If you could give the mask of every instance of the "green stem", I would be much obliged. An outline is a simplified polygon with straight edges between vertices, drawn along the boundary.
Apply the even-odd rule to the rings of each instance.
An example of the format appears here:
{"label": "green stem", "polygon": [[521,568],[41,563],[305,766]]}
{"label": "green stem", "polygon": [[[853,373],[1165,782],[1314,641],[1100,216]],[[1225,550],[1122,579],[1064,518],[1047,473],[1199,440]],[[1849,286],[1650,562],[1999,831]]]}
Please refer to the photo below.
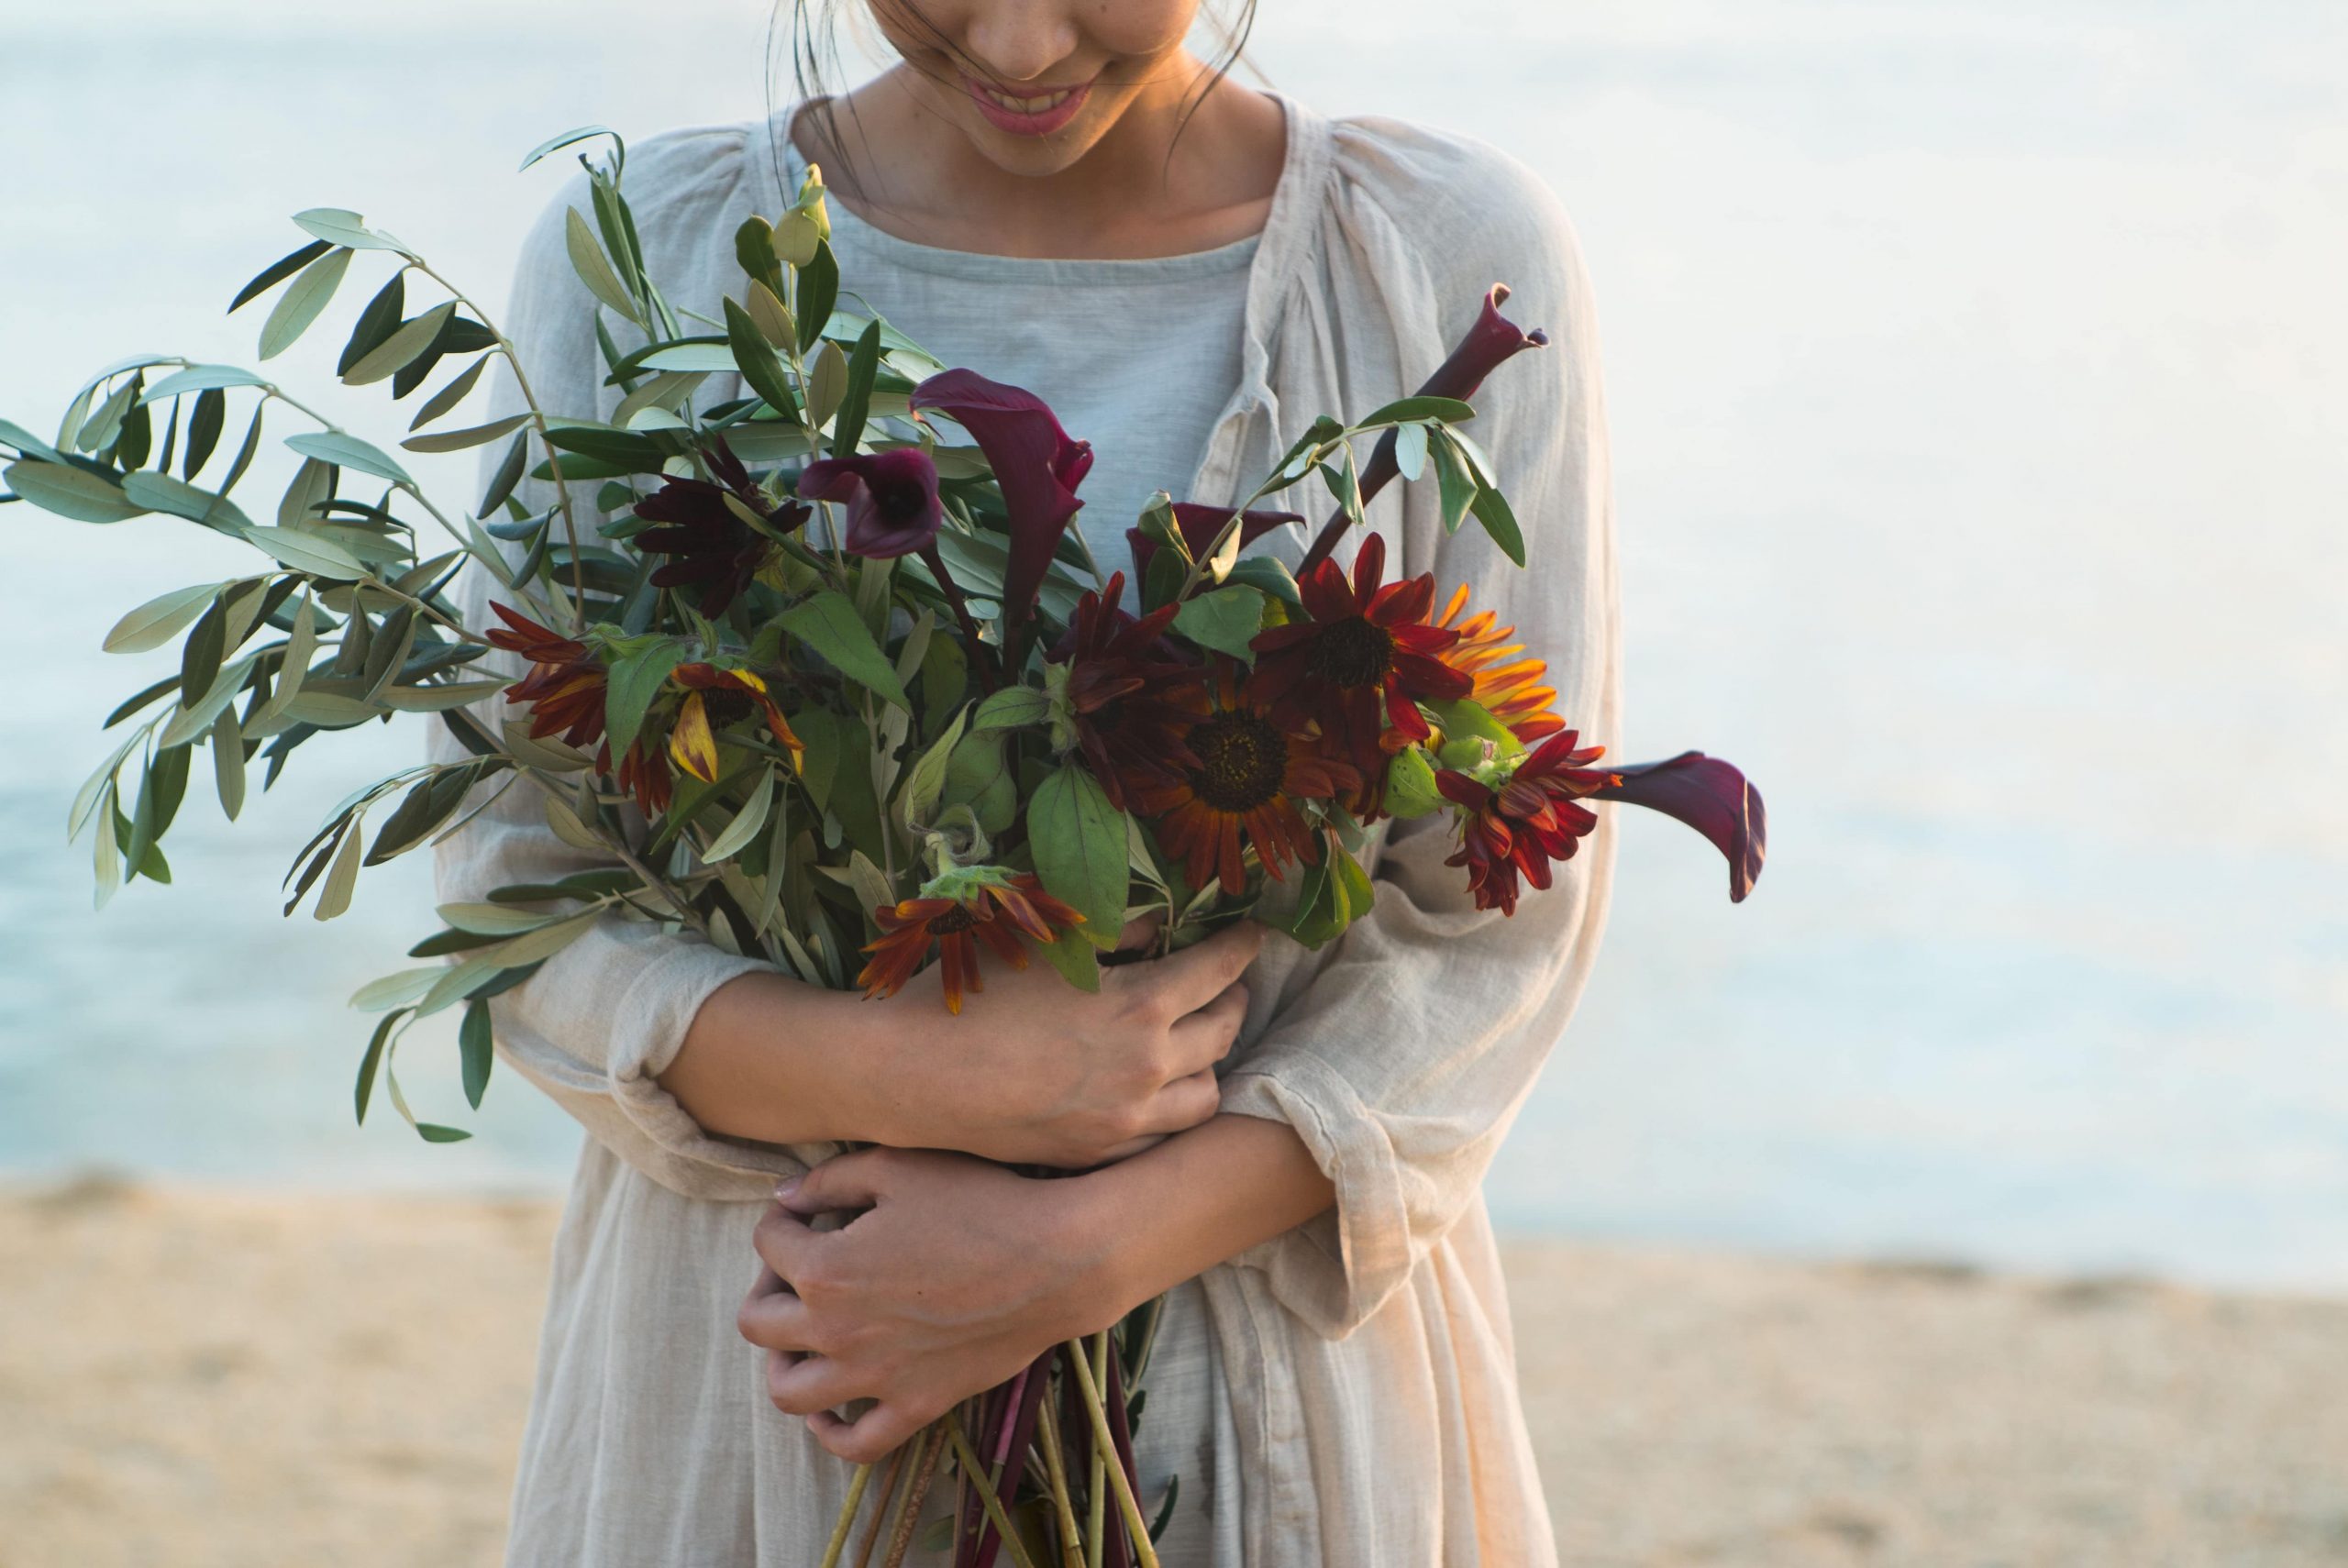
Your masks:
{"label": "green stem", "polygon": [[[959,1468],[979,1493],[982,1504],[1015,1568],[1036,1568],[1009,1519],[983,1466],[969,1447],[962,1430],[958,1413],[951,1411],[945,1418],[947,1436],[953,1447]],[[1153,1560],[1146,1568],[1157,1568]]]}
{"label": "green stem", "polygon": [[1057,1397],[1047,1389],[1039,1407],[1040,1439],[1046,1463],[1048,1487],[1059,1526],[1063,1561],[1070,1568],[1080,1568],[1082,1537],[1074,1513],[1069,1487],[1064,1450],[1056,1410]]}
{"label": "green stem", "polygon": [[[1105,1467],[1141,1568],[1158,1568],[1158,1561],[1122,1461],[1113,1461]],[[1113,1456],[1116,1451],[1108,1416],[1092,1365],[1080,1353],[1075,1359],[1080,1389],[1093,1429],[1097,1454],[1104,1452]],[[1081,1353],[1081,1342],[1070,1342],[1071,1348]],[[1104,1350],[1107,1343],[1105,1331],[1100,1342]]]}
{"label": "green stem", "polygon": [[[1113,1452],[1113,1446],[1096,1439],[1091,1447],[1088,1476],[1088,1532],[1086,1536],[1086,1568],[1102,1568],[1105,1538],[1106,1474],[1107,1461]],[[1106,1377],[1107,1333],[1102,1331],[1089,1350],[1080,1341],[1072,1345],[1070,1359],[1080,1370],[1087,1367],[1087,1355],[1092,1356],[1095,1370],[1086,1386]]]}
{"label": "green stem", "polygon": [[857,1467],[844,1505],[837,1518],[830,1540],[821,1562],[820,1568],[836,1568],[853,1526],[874,1467],[870,1463]]}

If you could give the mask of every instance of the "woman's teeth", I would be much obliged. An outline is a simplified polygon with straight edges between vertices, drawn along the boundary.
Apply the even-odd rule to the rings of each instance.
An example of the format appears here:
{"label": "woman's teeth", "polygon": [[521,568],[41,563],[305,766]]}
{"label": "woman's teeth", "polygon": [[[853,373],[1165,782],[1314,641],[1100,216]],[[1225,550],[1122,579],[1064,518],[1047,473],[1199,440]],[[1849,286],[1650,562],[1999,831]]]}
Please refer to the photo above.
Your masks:
{"label": "woman's teeth", "polygon": [[982,86],[982,91],[990,100],[1014,113],[1029,115],[1040,115],[1060,105],[1069,95],[1072,89],[1060,91],[1036,97],[1016,97]]}

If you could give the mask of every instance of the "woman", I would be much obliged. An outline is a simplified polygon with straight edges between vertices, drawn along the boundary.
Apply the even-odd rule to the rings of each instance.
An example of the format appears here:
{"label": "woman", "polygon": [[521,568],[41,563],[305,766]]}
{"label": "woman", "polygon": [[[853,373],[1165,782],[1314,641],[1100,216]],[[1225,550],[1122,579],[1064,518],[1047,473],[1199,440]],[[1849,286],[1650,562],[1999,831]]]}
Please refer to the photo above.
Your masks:
{"label": "woman", "polygon": [[[815,1562],[851,1474],[943,1409],[1162,1290],[1172,1293],[1137,1440],[1146,1509],[1180,1481],[1163,1559],[1171,1564],[1540,1564],[1556,1557],[1515,1389],[1509,1318],[1479,1182],[1579,993],[1599,938],[1612,860],[1605,835],[1506,920],[1474,910],[1429,818],[1381,846],[1375,911],[1321,955],[1247,926],[1079,994],[1047,970],[990,971],[958,1019],[917,986],[888,1003],[821,992],[705,945],[615,921],[493,1003],[502,1052],[590,1131],[559,1240],[508,1560],[529,1568]],[[1078,524],[1106,561],[1149,490],[1232,503],[1316,414],[1360,414],[1418,383],[1499,280],[1556,344],[1496,375],[1477,423],[1532,537],[1533,571],[1443,529],[1432,484],[1392,487],[1369,513],[1401,572],[1464,582],[1550,663],[1561,712],[1596,740],[1618,738],[1618,644],[1603,420],[1587,287],[1566,220],[1536,178],[1485,145],[1393,120],[1327,120],[1291,100],[1239,86],[1185,50],[1199,0],[871,0],[898,63],[844,99],[815,95],[767,123],[674,132],[632,148],[626,178],[652,269],[681,307],[718,315],[741,218],[780,210],[814,161],[825,170],[845,285],[939,357],[1040,392],[1098,454]],[[561,236],[576,183],[537,226],[521,262],[511,322],[542,401],[560,413],[615,408]],[[442,896],[460,900],[579,867],[514,790],[439,851]],[[988,1160],[1101,1167],[1069,1179],[1029,1181]],[[1307,541],[1294,525],[1257,546],[1296,563]],[[825,1161],[833,1139],[888,1146]]]}

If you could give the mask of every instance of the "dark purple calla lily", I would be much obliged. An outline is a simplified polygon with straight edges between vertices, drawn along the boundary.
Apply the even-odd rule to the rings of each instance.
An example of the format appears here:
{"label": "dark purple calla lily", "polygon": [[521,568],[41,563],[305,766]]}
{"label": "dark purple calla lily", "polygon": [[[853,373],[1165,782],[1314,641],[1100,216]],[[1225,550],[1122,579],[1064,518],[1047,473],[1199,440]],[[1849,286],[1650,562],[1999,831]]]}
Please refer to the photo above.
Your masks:
{"label": "dark purple calla lily", "polygon": [[[1175,502],[1171,508],[1180,532],[1195,559],[1206,551],[1231,515],[1230,508],[1189,502]],[[1241,513],[1240,547],[1243,550],[1259,537],[1279,527],[1304,521],[1300,513],[1254,509]],[[1126,535],[1132,553],[1136,582],[1146,582],[1148,568],[1159,546],[1138,529],[1127,529]]]}
{"label": "dark purple calla lily", "polygon": [[822,459],[808,465],[800,477],[799,494],[807,499],[841,502],[847,511],[847,530],[841,544],[849,554],[870,558],[891,558],[929,548],[943,521],[936,467],[927,453],[917,447],[902,447],[878,453]]}
{"label": "dark purple calla lily", "polygon": [[[1496,283],[1487,292],[1475,324],[1414,395],[1469,401],[1493,369],[1524,349],[1546,346],[1549,340],[1544,330],[1523,331],[1499,312],[1512,292],[1505,284]],[[1359,478],[1360,496],[1365,506],[1399,472],[1394,432],[1382,435]],[[1349,522],[1342,508],[1324,525],[1301,565],[1300,573],[1326,558]]]}
{"label": "dark purple calla lily", "polygon": [[1048,406],[1031,392],[992,381],[968,370],[955,369],[929,378],[915,387],[909,400],[914,410],[943,413],[967,430],[984,453],[1005,502],[1011,543],[1002,600],[1007,613],[1022,620],[1029,613],[1062,534],[1082,502],[1074,492],[1093,462],[1090,444],[1069,438]]}
{"label": "dark purple calla lily", "polygon": [[1733,765],[1699,751],[1689,751],[1665,761],[1612,768],[1622,782],[1602,791],[1599,798],[1640,805],[1667,814],[1695,829],[1716,846],[1729,864],[1731,901],[1741,903],[1759,878],[1766,854],[1766,811],[1760,794]]}

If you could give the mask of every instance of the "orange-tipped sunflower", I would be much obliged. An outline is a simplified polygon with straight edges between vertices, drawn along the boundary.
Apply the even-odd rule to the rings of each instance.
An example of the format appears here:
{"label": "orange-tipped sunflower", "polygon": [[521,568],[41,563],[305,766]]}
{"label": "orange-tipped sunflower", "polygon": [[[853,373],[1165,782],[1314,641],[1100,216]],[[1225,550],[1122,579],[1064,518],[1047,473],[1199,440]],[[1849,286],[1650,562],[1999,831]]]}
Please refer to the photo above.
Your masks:
{"label": "orange-tipped sunflower", "polygon": [[1318,837],[1298,806],[1301,801],[1331,801],[1360,787],[1360,775],[1312,723],[1276,719],[1272,703],[1252,693],[1253,679],[1242,684],[1235,664],[1220,658],[1209,687],[1191,693],[1187,703],[1197,715],[1181,737],[1195,762],[1172,784],[1142,784],[1132,791],[1135,812],[1155,819],[1166,850],[1185,861],[1186,875],[1195,888],[1219,878],[1225,891],[1237,892],[1246,883],[1244,847],[1252,846],[1268,877],[1280,880],[1289,865],[1318,861]]}
{"label": "orange-tipped sunflower", "polygon": [[895,995],[936,951],[947,1010],[958,1016],[965,992],[983,991],[978,963],[978,944],[982,942],[1013,969],[1025,969],[1030,959],[1019,938],[1048,944],[1084,922],[1080,913],[1043,891],[1034,874],[997,875],[994,878],[975,881],[965,897],[919,897],[873,911],[883,934],[862,949],[871,956],[857,978],[869,999]]}
{"label": "orange-tipped sunflower", "polygon": [[1513,626],[1497,626],[1495,612],[1486,610],[1459,620],[1469,601],[1469,589],[1464,583],[1456,589],[1434,625],[1458,632],[1458,640],[1438,656],[1448,666],[1475,681],[1469,699],[1485,708],[1528,746],[1564,729],[1564,721],[1550,710],[1556,701],[1556,691],[1545,684],[1546,662],[1537,657],[1522,657],[1525,645],[1508,641],[1515,635]]}
{"label": "orange-tipped sunflower", "polygon": [[680,665],[671,678],[688,690],[669,739],[669,756],[681,771],[706,783],[717,778],[717,731],[751,715],[754,709],[762,707],[772,738],[790,752],[796,768],[805,748],[772,699],[763,679],[750,670],[724,668],[705,663]]}

